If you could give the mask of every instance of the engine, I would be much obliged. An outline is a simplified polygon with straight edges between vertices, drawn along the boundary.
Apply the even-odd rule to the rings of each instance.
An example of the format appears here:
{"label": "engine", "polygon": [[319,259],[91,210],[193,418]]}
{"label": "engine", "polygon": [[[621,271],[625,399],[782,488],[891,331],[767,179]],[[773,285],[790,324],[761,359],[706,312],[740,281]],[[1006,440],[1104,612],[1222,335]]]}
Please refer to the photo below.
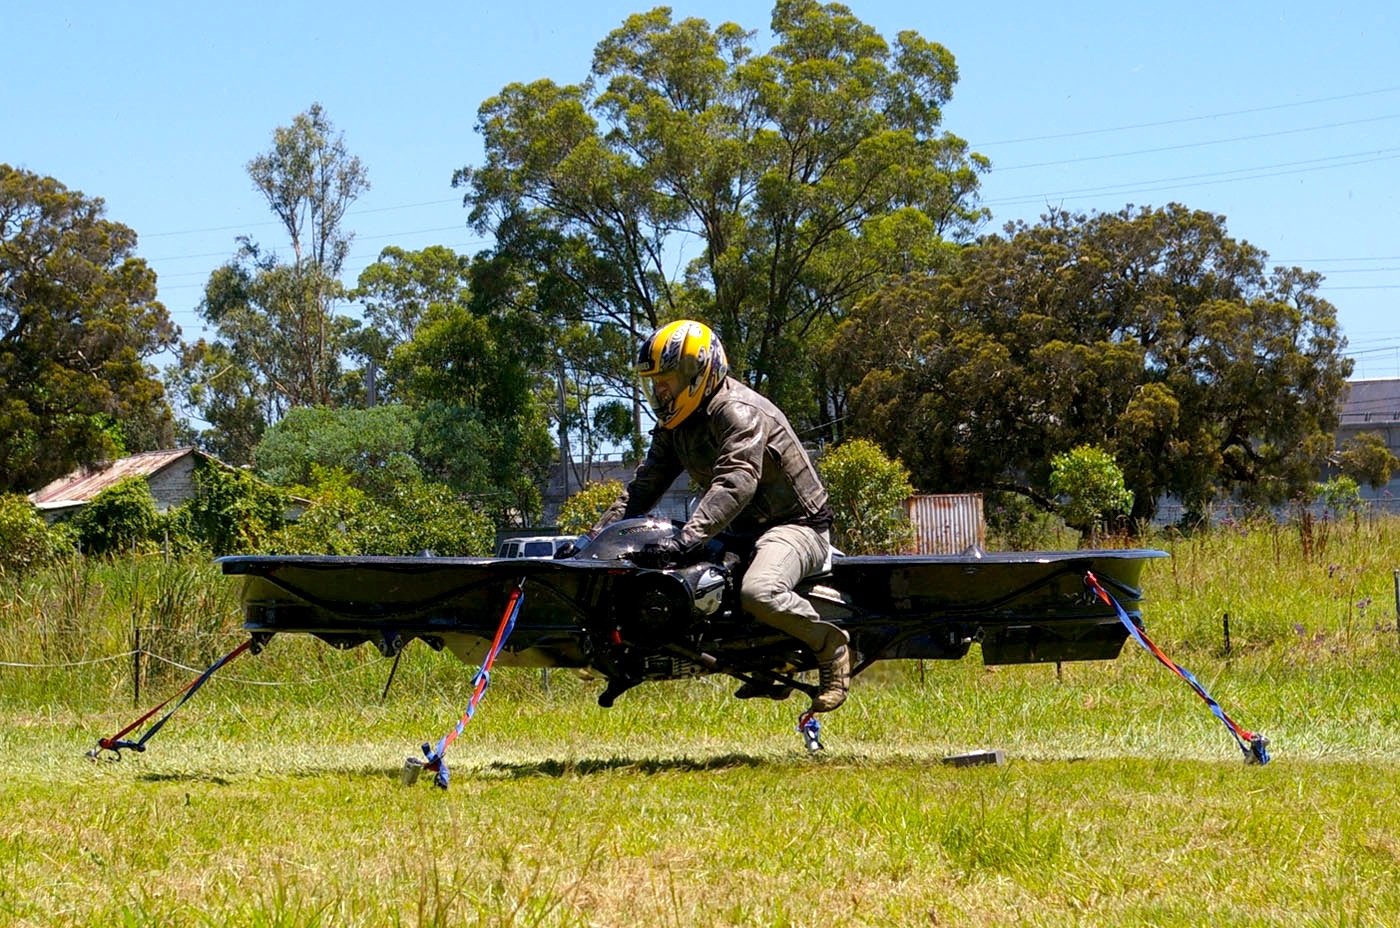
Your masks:
{"label": "engine", "polygon": [[617,637],[628,644],[649,647],[693,637],[708,619],[720,613],[734,587],[730,567],[718,543],[690,553],[679,563],[663,563],[653,548],[661,539],[673,536],[677,528],[668,521],[646,517],[617,521],[606,528],[574,557],[580,559],[624,562],[642,569],[619,577],[613,591],[612,614]]}

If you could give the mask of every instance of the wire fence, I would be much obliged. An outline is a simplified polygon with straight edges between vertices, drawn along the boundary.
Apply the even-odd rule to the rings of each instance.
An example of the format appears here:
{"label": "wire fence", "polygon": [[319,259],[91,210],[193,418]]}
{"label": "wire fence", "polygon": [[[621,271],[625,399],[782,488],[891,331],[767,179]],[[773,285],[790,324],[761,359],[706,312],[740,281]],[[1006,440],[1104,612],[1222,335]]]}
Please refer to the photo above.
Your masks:
{"label": "wire fence", "polygon": [[[0,661],[0,668],[19,670],[52,671],[75,669],[121,661],[133,662],[149,660],[191,674],[201,674],[207,667],[196,666],[174,658],[142,648],[130,650],[83,660],[40,662],[12,661]],[[316,686],[376,667],[375,662],[362,662],[357,665],[317,677],[282,681],[249,678],[231,674],[220,674],[219,680],[251,686],[272,687],[305,687]]]}

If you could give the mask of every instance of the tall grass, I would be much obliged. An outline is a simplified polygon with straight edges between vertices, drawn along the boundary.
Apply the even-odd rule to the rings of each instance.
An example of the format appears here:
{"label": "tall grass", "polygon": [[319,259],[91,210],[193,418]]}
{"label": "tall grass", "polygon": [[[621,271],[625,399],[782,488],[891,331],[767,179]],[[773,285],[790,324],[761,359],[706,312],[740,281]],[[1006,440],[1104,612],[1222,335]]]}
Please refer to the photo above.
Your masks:
{"label": "tall grass", "polygon": [[[1297,525],[1270,523],[1230,526],[1188,536],[1163,534],[1138,543],[1166,549],[1171,559],[1151,563],[1144,577],[1148,632],[1171,654],[1218,663],[1222,673],[1246,661],[1255,669],[1365,665],[1379,655],[1390,655],[1398,643],[1394,571],[1400,568],[1400,518],[1316,522],[1306,546]],[[86,699],[132,689],[132,650],[143,649],[142,683],[154,686],[169,683],[187,674],[179,665],[202,667],[242,639],[236,579],[227,578],[209,561],[148,556],[105,561],[76,558],[18,579],[0,576],[0,664],[35,665],[30,669],[1,666],[7,695],[33,697],[35,686],[68,699]],[[323,648],[272,649],[291,663],[280,666],[301,681],[344,669]],[[358,662],[377,659],[361,650]]]}

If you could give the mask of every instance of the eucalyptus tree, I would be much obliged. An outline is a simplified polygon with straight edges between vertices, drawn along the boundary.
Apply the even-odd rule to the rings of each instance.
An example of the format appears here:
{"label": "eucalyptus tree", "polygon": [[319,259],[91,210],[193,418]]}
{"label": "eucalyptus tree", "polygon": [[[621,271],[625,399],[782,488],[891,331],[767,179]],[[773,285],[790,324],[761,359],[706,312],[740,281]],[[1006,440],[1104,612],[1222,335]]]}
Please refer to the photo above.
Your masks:
{"label": "eucalyptus tree", "polygon": [[488,286],[449,302],[430,302],[415,328],[413,337],[393,350],[387,367],[399,399],[414,408],[419,421],[417,453],[427,475],[448,485],[493,516],[498,524],[531,524],[541,509],[540,489],[547,480],[548,463],[554,453],[543,403],[536,389],[538,372],[546,368],[550,356],[545,327],[535,315],[521,312]]}
{"label": "eucalyptus tree", "polygon": [[[209,378],[191,382],[186,371],[187,399],[201,418],[216,423],[220,409],[256,406],[257,420],[241,424],[256,434],[295,406],[335,404],[340,398],[341,363],[357,324],[335,309],[346,293],[340,278],[353,236],[342,224],[348,207],[369,187],[366,169],[350,152],[318,103],[274,131],[271,148],[248,162],[247,173],[285,233],[287,256],[242,236],[237,256],[210,275],[199,311],[218,333],[212,342],[194,345],[187,353],[186,368],[214,367]],[[209,442],[223,445],[235,460],[244,461],[252,447],[245,441],[215,434]],[[230,397],[224,384],[236,384],[245,392]]]}
{"label": "eucalyptus tree", "polygon": [[949,50],[908,30],[891,43],[840,4],[779,0],[771,16],[772,47],[759,51],[753,33],[736,24],[675,18],[665,6],[631,16],[596,46],[591,73],[577,85],[543,80],[508,85],[480,106],[478,128],[484,137],[485,163],[456,172],[475,227],[496,237],[499,251],[552,275],[574,293],[557,310],[589,325],[617,329],[631,341],[670,318],[694,314],[711,322],[725,341],[735,372],[790,406],[798,419],[819,420],[824,399],[813,394],[812,347],[832,319],[890,275],[941,261],[946,242],[966,239],[986,214],[975,205],[979,174],[988,163],[940,125],[958,73]]}
{"label": "eucalyptus tree", "polygon": [[939,275],[912,275],[869,299],[843,324],[826,359],[852,389],[853,428],[902,458],[921,488],[946,490],[1014,488],[1046,501],[1052,456],[1085,443],[1113,454],[1133,495],[1132,517],[1150,517],[1163,494],[1172,494],[1197,511],[1224,494],[1268,505],[1307,491],[1332,447],[1339,396],[1351,368],[1332,305],[1318,295],[1321,275],[1295,267],[1268,267],[1266,253],[1227,234],[1224,217],[1175,205],[1088,216],[1053,211],[1034,226],[1019,222],[965,250],[957,264]]}
{"label": "eucalyptus tree", "polygon": [[362,271],[350,296],[363,306],[364,325],[354,336],[353,351],[373,372],[377,402],[392,401],[398,393],[396,385],[387,375],[393,351],[413,339],[419,325],[433,307],[463,303],[470,299],[471,258],[440,244],[414,251],[392,246],[382,250],[377,260]]}
{"label": "eucalyptus tree", "polygon": [[168,446],[174,421],[152,358],[175,345],[179,334],[156,295],[156,274],[135,252],[138,238],[131,228],[105,217],[104,200],[68,188],[55,179],[0,163],[0,437],[0,492],[31,490],[73,468],[129,452]]}

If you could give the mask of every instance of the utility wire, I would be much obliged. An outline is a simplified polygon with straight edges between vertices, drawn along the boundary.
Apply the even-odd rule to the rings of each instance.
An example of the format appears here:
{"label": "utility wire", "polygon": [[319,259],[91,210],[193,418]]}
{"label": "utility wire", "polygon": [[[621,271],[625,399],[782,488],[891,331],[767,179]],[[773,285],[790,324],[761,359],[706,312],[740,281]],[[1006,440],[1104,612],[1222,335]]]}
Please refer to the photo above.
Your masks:
{"label": "utility wire", "polygon": [[[367,237],[356,237],[356,241],[371,241],[443,231],[460,231],[460,227],[454,226],[443,228],[406,231]],[[146,259],[150,261],[174,261],[189,258],[220,257],[231,258],[231,252],[220,252],[210,254],[168,257],[159,259]],[[198,270],[194,271],[168,273],[160,275],[161,281],[183,277],[207,275],[207,271]],[[350,255],[344,259],[348,262],[367,259],[378,260],[382,249],[371,252],[362,252]],[[481,238],[445,246],[450,248],[465,247],[487,243],[491,239]]]}
{"label": "utility wire", "polygon": [[[267,221],[190,229],[142,234],[141,238],[157,238],[235,230],[281,224],[279,220],[267,220]],[[345,216],[361,215],[452,203],[461,204],[460,199],[428,201],[416,203],[347,211]]]}
{"label": "utility wire", "polygon": [[[1038,194],[988,199],[983,202],[987,205],[1004,205],[1037,200],[1047,197],[1115,193],[1150,192],[1142,185],[1198,186],[1235,180],[1267,179],[1272,177],[1354,166],[1400,157],[1400,148],[1383,149],[1244,168],[1234,169],[1084,188],[1075,188]],[[1152,190],[1169,188],[1154,186]]]}
{"label": "utility wire", "polygon": [[1400,91],[1400,87],[1389,87],[1347,94],[1273,105],[1158,121],[1095,129],[1079,130],[1069,132],[978,143],[971,147],[978,148],[1046,141],[1182,124],[1240,115],[1245,115],[1384,94]]}
{"label": "utility wire", "polygon": [[1147,193],[1266,179],[1378,162],[1396,160],[1400,154],[1365,159],[1344,163],[1277,171],[1238,177],[1226,177],[1210,180],[1202,180],[1186,183],[1166,183],[1158,181],[1144,181],[1139,183],[1156,186],[1140,186],[1127,184],[1114,188],[1108,188],[1092,193],[1079,194],[1072,191],[1035,194],[985,201],[990,205],[1006,205],[1035,202],[1051,198],[1085,199],[1112,191],[1127,194]]}
{"label": "utility wire", "polygon": [[1163,153],[1195,148],[1319,131],[1392,120],[1400,118],[1400,114],[1388,114],[1364,119],[1283,130],[1265,133],[1181,144],[1148,149],[1085,156],[1076,158],[999,167],[993,169],[1003,172],[1033,168],[1075,164],[1141,155]]}

